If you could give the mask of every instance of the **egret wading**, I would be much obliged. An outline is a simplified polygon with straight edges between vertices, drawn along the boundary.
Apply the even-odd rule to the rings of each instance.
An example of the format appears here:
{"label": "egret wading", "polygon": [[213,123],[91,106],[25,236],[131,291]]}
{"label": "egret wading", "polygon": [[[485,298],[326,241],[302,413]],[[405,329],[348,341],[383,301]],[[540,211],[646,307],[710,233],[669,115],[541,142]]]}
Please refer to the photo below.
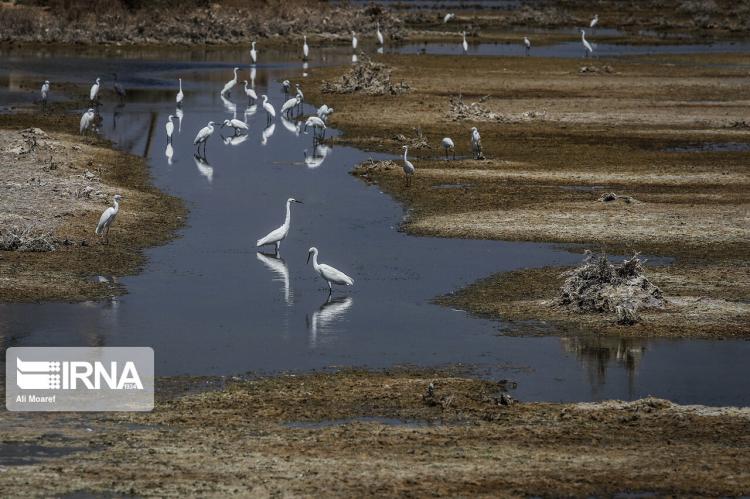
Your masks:
{"label": "egret wading", "polygon": [[404,155],[403,160],[404,163],[403,168],[406,178],[406,183],[408,187],[411,183],[410,178],[413,176],[415,172],[415,168],[413,164],[407,159],[408,150],[408,146],[404,145],[403,147],[404,151]]}
{"label": "egret wading", "polygon": [[286,113],[287,117],[296,107],[300,104],[301,100],[300,96],[298,95],[295,97],[287,100],[282,106],[280,111],[282,116]]}
{"label": "egret wading", "polygon": [[471,141],[472,151],[475,159],[481,159],[482,155],[481,137],[476,127],[471,127]]}
{"label": "egret wading", "polygon": [[300,99],[300,105],[301,107],[304,102],[304,95],[300,87],[299,83],[297,83],[296,85],[295,83],[296,93],[296,97],[297,95]]}
{"label": "egret wading", "polygon": [[589,55],[593,53],[593,48],[590,43],[586,40],[585,36],[585,32],[582,28],[581,31],[581,40],[585,50],[584,55],[584,57],[588,57]]}
{"label": "egret wading", "polygon": [[306,121],[304,127],[304,133],[307,133],[307,128],[312,126],[314,137],[320,138],[324,138],[326,129],[326,126],[322,119],[321,119],[316,116],[310,116]]}
{"label": "egret wading", "polygon": [[114,222],[119,211],[119,203],[122,197],[119,193],[114,196],[114,205],[106,209],[101,215],[97,226],[95,230],[95,234],[101,236],[108,244],[108,234],[111,226]]}
{"label": "egret wading", "polygon": [[288,98],[288,95],[290,90],[291,84],[289,81],[290,80],[283,80],[282,85],[282,90],[285,96],[285,98]]}
{"label": "egret wading", "polygon": [[462,47],[463,51],[465,54],[468,53],[468,44],[466,38],[466,31],[462,32],[463,39],[462,42]]}
{"label": "egret wading", "polygon": [[354,31],[352,31],[352,47],[354,51],[356,51],[358,44],[358,40]]}
{"label": "egret wading", "polygon": [[89,108],[86,112],[84,112],[81,118],[80,123],[80,133],[82,134],[93,126],[95,119],[95,111],[93,108]]}
{"label": "egret wading", "polygon": [[595,14],[590,23],[590,25],[589,27],[593,29],[597,24],[598,24],[599,20],[598,14]]}
{"label": "egret wading", "polygon": [[234,77],[225,84],[220,94],[223,96],[231,96],[231,91],[236,85],[238,81],[238,75],[239,67],[233,68]]}
{"label": "egret wading", "polygon": [[380,30],[380,28],[379,21],[376,25],[376,35],[378,43],[378,44],[382,46],[384,43],[384,39],[383,35]]}
{"label": "egret wading", "polygon": [[529,39],[525,36],[523,41],[524,43],[525,50],[526,56],[529,56],[530,55],[531,43]]}
{"label": "egret wading", "polygon": [[182,79],[180,78],[178,79],[179,83],[179,89],[176,95],[176,105],[179,107],[183,106],[182,105],[184,96],[182,88]]}
{"label": "egret wading", "polygon": [[446,162],[448,159],[449,151],[452,151],[454,161],[455,159],[455,147],[454,143],[452,139],[448,137],[444,137],[441,142],[443,149],[444,147]]}
{"label": "egret wading", "polygon": [[312,257],[313,268],[327,283],[329,287],[329,297],[332,293],[332,284],[351,286],[354,284],[354,280],[344,273],[326,264],[319,264],[317,260],[318,254],[317,248],[311,247],[308,252],[307,264]]}
{"label": "egret wading", "polygon": [[334,108],[329,107],[325,104],[324,104],[317,110],[316,115],[320,118],[325,122],[327,122],[328,117],[334,112]]}
{"label": "egret wading", "polygon": [[100,88],[100,79],[101,78],[97,77],[95,83],[91,86],[90,93],[90,101],[92,105],[97,101],[98,96]]}
{"label": "egret wading", "polygon": [[256,42],[252,40],[250,54],[251,60],[251,64],[254,65],[257,63],[257,57]]}
{"label": "egret wading", "polygon": [[249,81],[245,80],[243,81],[244,85],[244,89],[245,93],[248,98],[248,103],[254,103],[257,99],[257,95],[254,89],[249,87],[248,86],[248,82]]}
{"label": "egret wading", "polygon": [[123,86],[119,83],[117,73],[113,73],[114,82],[113,83],[113,88],[120,101],[124,101],[126,97],[126,91]]}
{"label": "egret wading", "polygon": [[267,123],[269,123],[275,118],[276,114],[275,109],[268,101],[268,98],[265,94],[261,96],[262,100],[263,100],[262,105],[266,112],[267,118]]}
{"label": "egret wading", "polygon": [[303,35],[303,61],[307,61],[309,56],[309,47],[307,43],[306,35]]}
{"label": "egret wading", "polygon": [[278,255],[280,247],[280,243],[287,237],[290,228],[291,206],[292,203],[297,203],[302,204],[302,202],[290,197],[286,202],[286,213],[284,223],[278,228],[274,230],[267,235],[256,242],[256,247],[260,247],[271,244],[275,245],[275,254]]}
{"label": "egret wading", "polygon": [[172,141],[172,137],[174,130],[174,125],[173,120],[175,117],[174,115],[170,115],[169,114],[167,124],[166,122],[165,127],[167,135],[168,142],[171,143]]}
{"label": "egret wading", "polygon": [[209,120],[208,124],[199,131],[194,140],[194,143],[197,147],[197,152],[200,153],[200,145],[203,144],[203,154],[205,157],[207,141],[214,132],[214,122]]}
{"label": "egret wading", "polygon": [[222,128],[229,126],[233,129],[235,135],[241,132],[241,131],[248,132],[248,124],[236,118],[223,120]]}
{"label": "egret wading", "polygon": [[46,108],[48,100],[50,88],[50,83],[47,79],[42,84],[40,93],[41,95],[41,101],[43,109]]}

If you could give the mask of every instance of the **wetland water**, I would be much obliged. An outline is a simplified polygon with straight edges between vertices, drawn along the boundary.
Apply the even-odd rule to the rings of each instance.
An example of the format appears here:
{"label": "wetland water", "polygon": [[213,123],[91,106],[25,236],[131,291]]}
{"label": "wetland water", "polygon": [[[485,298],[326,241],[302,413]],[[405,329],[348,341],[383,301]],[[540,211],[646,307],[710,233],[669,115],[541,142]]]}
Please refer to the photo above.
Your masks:
{"label": "wetland water", "polygon": [[[386,157],[345,147],[314,151],[312,134],[297,133],[296,124],[276,119],[274,131],[265,130],[266,119],[261,106],[246,116],[247,101],[238,88],[226,102],[218,94],[235,64],[241,67],[240,80],[251,78],[246,51],[116,51],[105,56],[61,49],[19,50],[1,53],[4,99],[27,100],[34,97],[13,87],[21,80],[57,81],[92,82],[97,75],[107,78],[103,87],[110,88],[113,70],[130,92],[126,104],[118,107],[109,94],[103,97],[101,133],[125,150],[147,157],[157,186],[186,200],[191,214],[176,241],[147,251],[148,262],[141,274],[121,279],[129,294],[99,303],[66,304],[58,303],[0,305],[0,340],[3,346],[151,346],[155,350],[158,375],[204,375],[315,369],[330,366],[364,366],[376,368],[400,364],[435,366],[460,363],[476,367],[478,374],[518,381],[515,396],[522,400],[570,401],[661,396],[678,402],[726,405],[750,403],[750,395],[735,381],[748,378],[750,343],[741,341],[654,341],[605,338],[509,337],[501,334],[510,324],[487,320],[431,304],[430,300],[500,270],[576,263],[581,257],[553,245],[412,237],[397,231],[405,210],[385,194],[348,174],[355,164],[370,157]],[[264,52],[254,75],[257,94],[267,93],[278,111],[284,98],[278,79],[288,78],[305,86],[303,72],[314,71],[316,65],[344,62],[351,57],[345,50],[326,50],[305,69],[291,54]],[[250,131],[246,140],[234,140],[229,129],[217,130],[208,145],[207,162],[194,158],[193,137],[210,120],[221,122],[235,114],[249,121]],[[309,246],[318,246],[321,260],[352,275],[356,286],[338,291],[328,303],[326,286],[305,262]],[[305,203],[293,206],[291,231],[281,248],[281,260],[256,254],[255,240],[283,222],[285,200],[292,195]],[[175,131],[172,161],[168,161],[164,125],[174,106],[177,78],[182,76],[185,94],[181,132]],[[126,233],[112,230],[113,244]],[[120,216],[128,216],[126,199]]]}

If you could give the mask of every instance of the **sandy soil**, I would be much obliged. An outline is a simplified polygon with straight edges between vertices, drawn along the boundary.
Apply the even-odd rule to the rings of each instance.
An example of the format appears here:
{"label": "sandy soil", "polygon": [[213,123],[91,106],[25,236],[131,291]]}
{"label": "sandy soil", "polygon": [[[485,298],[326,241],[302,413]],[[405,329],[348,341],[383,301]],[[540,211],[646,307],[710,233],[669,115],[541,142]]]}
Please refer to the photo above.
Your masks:
{"label": "sandy soil", "polygon": [[[183,222],[185,210],[181,202],[151,187],[147,166],[142,158],[115,151],[104,141],[95,137],[82,137],[70,131],[78,129],[78,117],[56,110],[44,116],[32,111],[0,116],[0,141],[3,145],[0,163],[0,185],[3,189],[0,239],[5,240],[9,232],[24,233],[27,239],[48,241],[47,251],[0,251],[0,301],[77,300],[95,299],[124,292],[117,282],[117,278],[137,271],[143,263],[141,248],[167,242]],[[116,192],[124,197],[119,215],[110,233],[110,244],[102,244],[94,231],[100,215],[111,203]],[[27,128],[32,121],[39,128]]]}
{"label": "sandy soil", "polygon": [[[504,404],[507,383],[471,380],[455,372],[394,371],[381,373],[347,372],[229,381],[223,388],[193,393],[196,388],[216,385],[208,380],[172,382],[172,393],[180,392],[180,382],[190,394],[180,398],[172,394],[161,401],[153,413],[68,415],[56,414],[1,413],[0,486],[5,496],[48,496],[79,491],[137,495],[264,496],[375,496],[403,494],[415,496],[449,496],[608,495],[627,492],[686,495],[741,495],[750,491],[750,412],[746,409],[677,406],[661,399],[591,404]],[[24,460],[12,457],[23,452]],[[435,388],[428,396],[430,382]]]}

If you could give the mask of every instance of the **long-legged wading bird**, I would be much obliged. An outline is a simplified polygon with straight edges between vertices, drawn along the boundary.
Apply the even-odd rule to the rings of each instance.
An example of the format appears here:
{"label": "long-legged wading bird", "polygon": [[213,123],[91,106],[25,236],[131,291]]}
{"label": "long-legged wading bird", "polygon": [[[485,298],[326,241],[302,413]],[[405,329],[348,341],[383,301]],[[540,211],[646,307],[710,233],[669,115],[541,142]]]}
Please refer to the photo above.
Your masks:
{"label": "long-legged wading bird", "polygon": [[303,61],[307,61],[308,60],[309,52],[309,47],[307,43],[306,36],[307,35],[303,35]]}
{"label": "long-legged wading bird", "polygon": [[268,102],[268,98],[265,94],[261,96],[262,100],[263,100],[262,105],[266,112],[267,118],[267,123],[270,123],[274,119],[276,115],[275,108]]}
{"label": "long-legged wading bird", "polygon": [[275,245],[275,253],[278,254],[280,247],[280,243],[285,239],[288,234],[290,226],[291,208],[291,203],[297,203],[302,204],[302,202],[292,198],[288,198],[286,202],[286,213],[284,223],[278,228],[274,230],[267,235],[256,242],[256,247],[261,247],[265,245]]}
{"label": "long-legged wading bird", "polygon": [[586,57],[593,53],[593,48],[590,43],[586,40],[585,36],[585,32],[582,28],[581,31],[581,40],[585,50],[584,55],[584,57]]}
{"label": "long-legged wading bird", "polygon": [[461,33],[463,38],[462,43],[462,48],[464,53],[467,53],[468,51],[468,44],[466,38],[466,33],[465,31]]}
{"label": "long-legged wading bird", "polygon": [[235,87],[238,81],[238,75],[239,67],[234,67],[233,70],[234,77],[227,82],[220,93],[223,96],[230,95],[231,90]]}
{"label": "long-legged wading bird", "polygon": [[105,241],[108,242],[108,234],[111,226],[114,222],[119,210],[119,203],[122,197],[119,193],[114,196],[114,204],[112,207],[108,207],[101,215],[97,226],[95,232],[96,235],[102,236]]}
{"label": "long-legged wading bird", "polygon": [[301,106],[303,102],[304,104],[304,95],[302,91],[299,83],[297,83],[295,84],[296,92],[296,96],[300,97],[300,104]]}
{"label": "long-legged wading bird", "polygon": [[214,122],[209,120],[208,124],[199,131],[194,140],[194,145],[198,146],[197,147],[197,151],[200,151],[200,145],[203,144],[203,153],[205,157],[206,145],[208,140],[214,131]]}
{"label": "long-legged wading bird", "polygon": [[325,104],[324,104],[317,110],[316,115],[320,118],[325,122],[327,122],[328,117],[334,112],[334,108],[330,107],[329,107]]}
{"label": "long-legged wading bird", "polygon": [[248,124],[236,118],[231,119],[227,119],[223,121],[222,128],[228,126],[233,128],[235,135],[242,131],[248,132]]}
{"label": "long-legged wading bird", "polygon": [[126,98],[126,91],[123,86],[119,83],[117,73],[113,73],[114,82],[113,83],[113,88],[119,99],[122,101]]}
{"label": "long-legged wading bird", "polygon": [[384,40],[383,35],[380,30],[380,28],[379,21],[376,25],[376,35],[378,43],[378,44],[382,46],[384,44]]}
{"label": "long-legged wading bird", "polygon": [[481,137],[476,127],[471,127],[471,143],[474,159],[480,159],[482,152],[481,141]]}
{"label": "long-legged wading bird", "polygon": [[174,126],[173,119],[176,117],[173,115],[169,115],[168,117],[168,121],[166,122],[165,127],[167,135],[168,142],[170,142],[171,143],[174,130]]}
{"label": "long-legged wading bird", "polygon": [[95,111],[93,108],[89,108],[86,112],[84,112],[81,118],[80,123],[80,131],[81,135],[85,131],[92,127],[95,119]]}
{"label": "long-legged wading bird", "polygon": [[403,168],[404,174],[405,172],[407,186],[409,186],[411,177],[415,174],[415,168],[413,164],[407,159],[408,150],[408,146],[404,145],[403,147],[404,151],[404,155],[403,160],[404,163]]}
{"label": "long-legged wading bird", "polygon": [[304,127],[304,132],[307,133],[307,128],[312,126],[314,136],[325,137],[326,126],[322,119],[321,119],[316,116],[310,116],[306,121]]}
{"label": "long-legged wading bird", "polygon": [[283,80],[282,85],[282,90],[285,96],[285,100],[288,96],[290,90],[291,84],[289,80]]}
{"label": "long-legged wading bird", "polygon": [[178,107],[182,106],[184,96],[182,88],[182,79],[180,78],[178,79],[179,83],[179,89],[177,94],[176,95],[176,103]]}
{"label": "long-legged wading bird", "polygon": [[358,40],[355,32],[353,30],[352,33],[352,46],[353,50],[356,50],[358,45]]}
{"label": "long-legged wading bird", "polygon": [[257,62],[257,57],[256,42],[252,40],[250,53],[251,59],[251,64],[255,65]]}
{"label": "long-legged wading bird", "polygon": [[531,43],[529,39],[525,36],[523,40],[525,49],[526,56],[528,56],[530,52],[531,47]]}
{"label": "long-legged wading bird", "polygon": [[250,102],[254,103],[257,99],[257,95],[254,89],[249,87],[248,86],[248,82],[249,81],[245,80],[243,81],[244,85],[244,89],[245,93],[249,100],[249,104]]}
{"label": "long-legged wading bird", "polygon": [[97,99],[100,87],[100,79],[101,78],[97,77],[95,83],[91,86],[90,93],[90,102],[93,104]]}
{"label": "long-legged wading bird", "polygon": [[599,19],[598,14],[595,14],[590,23],[590,28],[594,28],[598,23]]}
{"label": "long-legged wading bird", "polygon": [[301,101],[299,94],[295,97],[287,100],[282,106],[280,111],[281,115],[285,114],[289,115],[293,109],[299,105]]}
{"label": "long-legged wading bird", "polygon": [[448,137],[444,137],[446,138],[443,138],[441,144],[445,151],[445,157],[448,161],[449,151],[452,151],[453,155],[453,159],[455,160],[455,147],[454,143],[452,139]]}
{"label": "long-legged wading bird", "polygon": [[354,280],[344,273],[326,264],[318,264],[317,258],[318,254],[317,248],[311,247],[308,252],[307,262],[309,262],[312,257],[313,266],[314,270],[326,281],[329,287],[329,295],[332,294],[332,284],[351,286],[354,284]]}
{"label": "long-legged wading bird", "polygon": [[50,87],[50,82],[46,79],[41,87],[41,98],[42,108],[46,108],[49,95]]}

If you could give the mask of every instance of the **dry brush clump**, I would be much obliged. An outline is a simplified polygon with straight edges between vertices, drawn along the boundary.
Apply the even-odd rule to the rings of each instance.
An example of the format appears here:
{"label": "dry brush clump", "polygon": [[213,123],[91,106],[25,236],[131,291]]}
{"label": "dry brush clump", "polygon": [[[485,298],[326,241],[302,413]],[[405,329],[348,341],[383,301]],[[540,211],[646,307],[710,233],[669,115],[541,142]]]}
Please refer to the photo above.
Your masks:
{"label": "dry brush clump", "polygon": [[663,308],[665,303],[662,291],[646,277],[642,261],[637,254],[617,265],[610,262],[606,255],[594,256],[589,255],[580,266],[563,274],[566,278],[560,290],[558,298],[554,302],[554,306],[562,307],[578,313],[611,313],[616,315],[619,324],[634,324],[640,320],[639,310],[647,308]]}
{"label": "dry brush clump", "polygon": [[330,82],[325,80],[321,85],[321,92],[326,93],[336,93],[340,94],[359,93],[370,95],[396,95],[408,92],[411,88],[405,82],[393,83],[391,79],[392,68],[380,63],[374,62],[367,57],[363,56],[361,62],[355,65],[337,80]]}
{"label": "dry brush clump", "polygon": [[31,223],[20,226],[16,225],[5,228],[0,228],[0,251],[39,252],[53,251],[56,249],[55,240],[51,233],[38,228],[38,227]]}

